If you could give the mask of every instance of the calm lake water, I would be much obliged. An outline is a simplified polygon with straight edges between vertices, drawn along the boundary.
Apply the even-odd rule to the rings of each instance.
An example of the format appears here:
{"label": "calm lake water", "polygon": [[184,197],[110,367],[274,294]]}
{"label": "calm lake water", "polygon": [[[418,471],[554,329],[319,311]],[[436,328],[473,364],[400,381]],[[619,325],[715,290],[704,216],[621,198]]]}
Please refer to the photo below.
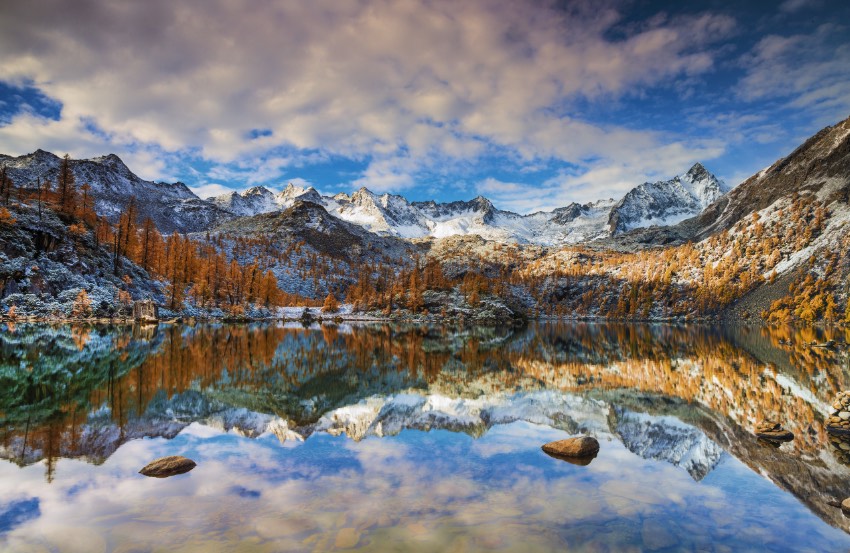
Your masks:
{"label": "calm lake water", "polygon": [[[850,444],[831,442],[823,427],[835,393],[850,388],[850,368],[844,351],[810,347],[811,342],[832,339],[843,345],[850,336],[838,331],[543,323],[517,332],[476,329],[463,332],[417,327],[311,327],[276,325],[161,326],[157,329],[20,325],[0,330],[0,550],[81,552],[286,551],[364,550],[369,551],[850,551],[850,522],[830,503],[850,496]],[[548,457],[540,445],[577,434],[592,434],[602,443],[599,455],[585,467]],[[151,459],[182,454],[199,463],[192,472],[166,479],[145,478],[136,472]],[[775,417],[796,435],[794,441],[775,448],[750,434],[755,421]]]}

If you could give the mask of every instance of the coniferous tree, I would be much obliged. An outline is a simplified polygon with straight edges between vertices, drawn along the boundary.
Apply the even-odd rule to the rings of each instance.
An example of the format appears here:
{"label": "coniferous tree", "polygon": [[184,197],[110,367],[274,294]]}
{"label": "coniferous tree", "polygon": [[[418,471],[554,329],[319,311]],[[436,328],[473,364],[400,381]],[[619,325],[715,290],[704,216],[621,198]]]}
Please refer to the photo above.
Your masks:
{"label": "coniferous tree", "polygon": [[70,156],[66,153],[60,165],[59,172],[57,179],[58,207],[59,212],[68,215],[75,215],[77,207],[77,193],[73,171],[70,164]]}
{"label": "coniferous tree", "polygon": [[326,297],[323,303],[322,310],[323,313],[336,313],[339,309],[339,304],[335,297],[333,293],[329,293]]}
{"label": "coniferous tree", "polygon": [[4,164],[0,169],[0,198],[7,207],[11,200],[11,196],[13,188],[13,182],[8,176],[6,164]]}

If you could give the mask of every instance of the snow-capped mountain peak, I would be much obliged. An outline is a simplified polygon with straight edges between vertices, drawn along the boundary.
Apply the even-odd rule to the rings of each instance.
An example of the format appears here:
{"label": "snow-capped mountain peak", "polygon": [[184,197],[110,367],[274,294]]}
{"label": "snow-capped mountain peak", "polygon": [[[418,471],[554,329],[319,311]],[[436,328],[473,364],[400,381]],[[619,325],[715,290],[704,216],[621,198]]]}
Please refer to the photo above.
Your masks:
{"label": "snow-capped mountain peak", "polygon": [[248,216],[263,212],[275,211],[280,208],[276,206],[274,193],[264,187],[254,187],[242,192],[235,191],[207,199],[224,210],[238,216]]}
{"label": "snow-capped mountain peak", "polygon": [[[114,222],[131,198],[135,198],[140,220],[150,217],[162,232],[191,232],[210,228],[230,215],[214,204],[203,200],[193,194],[184,183],[164,183],[145,180],[134,174],[116,154],[109,154],[89,159],[70,159],[70,166],[78,186],[88,183],[96,212]],[[8,174],[16,186],[32,190],[39,179],[55,183],[63,159],[40,148],[34,152],[16,157],[0,155],[0,164],[7,166]]]}
{"label": "snow-capped mountain peak", "polygon": [[646,182],[632,189],[612,208],[608,223],[610,232],[614,234],[642,227],[657,225],[671,225],[697,215],[727,192],[727,186],[699,163],[695,163],[687,172],[666,181]]}
{"label": "snow-capped mountain peak", "polygon": [[290,207],[296,200],[307,201],[324,205],[323,197],[312,186],[306,187],[297,186],[290,182],[281,192],[273,198],[279,209],[284,209]]}
{"label": "snow-capped mountain peak", "polygon": [[[553,211],[521,215],[496,208],[490,200],[480,195],[471,200],[445,202],[425,201],[411,202],[402,196],[388,193],[378,195],[364,186],[351,194],[323,195],[311,186],[303,187],[290,182],[279,194],[262,186],[200,200],[182,183],[167,184],[145,181],[134,175],[118,156],[110,154],[86,160],[72,160],[77,181],[91,184],[98,212],[114,220],[132,196],[146,205],[144,216],[151,216],[164,232],[205,230],[227,219],[281,211],[301,200],[321,206],[333,217],[358,225],[372,233],[403,238],[440,238],[457,235],[477,235],[489,240],[547,245],[583,243],[640,227],[673,224],[698,214],[724,194],[729,188],[699,163],[694,164],[688,171],[669,180],[642,184],[629,191],[619,202],[604,200],[583,204],[573,203]],[[42,149],[18,158],[0,155],[0,162],[6,165],[14,181],[33,188],[37,177],[55,180],[62,158]]]}

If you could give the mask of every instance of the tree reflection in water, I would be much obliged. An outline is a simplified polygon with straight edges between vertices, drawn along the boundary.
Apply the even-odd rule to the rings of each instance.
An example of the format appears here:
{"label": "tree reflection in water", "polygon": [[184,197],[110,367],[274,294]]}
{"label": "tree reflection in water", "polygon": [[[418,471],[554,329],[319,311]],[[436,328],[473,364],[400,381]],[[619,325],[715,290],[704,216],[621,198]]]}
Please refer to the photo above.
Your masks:
{"label": "tree reflection in water", "polygon": [[[302,327],[282,324],[133,327],[52,326],[23,324],[5,328],[0,337],[0,412],[2,419],[1,456],[24,466],[45,458],[48,481],[52,478],[57,457],[81,457],[100,464],[125,441],[148,436],[174,437],[188,424],[235,407],[280,418],[292,429],[304,429],[328,412],[372,396],[387,396],[410,391],[458,398],[544,389],[596,398],[612,406],[612,429],[619,413],[636,412],[673,416],[697,427],[721,447],[798,495],[817,487],[817,498],[800,498],[827,519],[834,516],[816,502],[849,493],[846,475],[824,467],[823,453],[833,451],[833,459],[845,464],[848,456],[839,442],[830,446],[823,419],[834,394],[850,385],[850,373],[843,345],[850,339],[845,330],[833,329],[682,327],[664,325],[545,323],[514,332],[475,328],[459,332],[443,328],[387,325]],[[777,418],[797,436],[793,443],[778,451],[760,450],[748,431],[761,418]],[[830,341],[839,344],[833,348],[812,347]]]}

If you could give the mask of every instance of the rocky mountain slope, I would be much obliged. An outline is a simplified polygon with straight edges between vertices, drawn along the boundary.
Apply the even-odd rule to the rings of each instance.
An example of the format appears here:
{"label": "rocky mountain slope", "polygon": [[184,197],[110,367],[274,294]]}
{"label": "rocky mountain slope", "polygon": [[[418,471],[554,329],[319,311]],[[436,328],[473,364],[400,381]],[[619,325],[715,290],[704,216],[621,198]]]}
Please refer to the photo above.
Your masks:
{"label": "rocky mountain slope", "polygon": [[93,316],[110,317],[128,313],[131,306],[121,300],[122,291],[128,298],[151,298],[161,301],[162,295],[159,284],[148,273],[128,260],[121,260],[120,273],[115,272],[115,261],[111,253],[96,242],[90,233],[80,235],[69,232],[66,224],[52,211],[45,209],[40,213],[36,207],[28,205],[16,205],[9,210],[15,221],[13,225],[0,224],[0,311],[7,312],[12,305],[23,315],[42,317],[67,317],[71,315],[78,294],[83,290],[87,292]]}
{"label": "rocky mountain slope", "polygon": [[[111,154],[90,159],[71,160],[71,166],[78,187],[88,183],[91,187],[90,193],[95,201],[94,210],[114,223],[132,196],[136,198],[141,220],[149,216],[163,233],[198,231],[215,225],[232,215],[214,204],[200,199],[183,183],[168,183],[147,181],[134,174],[117,155]],[[8,175],[18,188],[35,189],[38,179],[51,181],[55,185],[61,161],[60,157],[41,149],[33,153],[15,157],[0,154],[0,164],[7,167]]]}
{"label": "rocky mountain slope", "polygon": [[837,124],[825,128],[810,138],[790,154],[749,178],[724,197],[715,202],[691,223],[697,238],[703,238],[718,231],[728,229],[751,213],[761,211],[795,194],[816,196],[819,201],[827,201],[834,209],[844,212],[844,206],[850,205],[850,117]]}
{"label": "rocky mountain slope", "polygon": [[608,223],[610,232],[615,234],[638,228],[653,226],[665,226],[677,223],[703,211],[707,207],[722,197],[729,189],[726,184],[707,171],[701,164],[696,163],[689,171],[670,180],[644,183],[631,190],[611,210]]}

